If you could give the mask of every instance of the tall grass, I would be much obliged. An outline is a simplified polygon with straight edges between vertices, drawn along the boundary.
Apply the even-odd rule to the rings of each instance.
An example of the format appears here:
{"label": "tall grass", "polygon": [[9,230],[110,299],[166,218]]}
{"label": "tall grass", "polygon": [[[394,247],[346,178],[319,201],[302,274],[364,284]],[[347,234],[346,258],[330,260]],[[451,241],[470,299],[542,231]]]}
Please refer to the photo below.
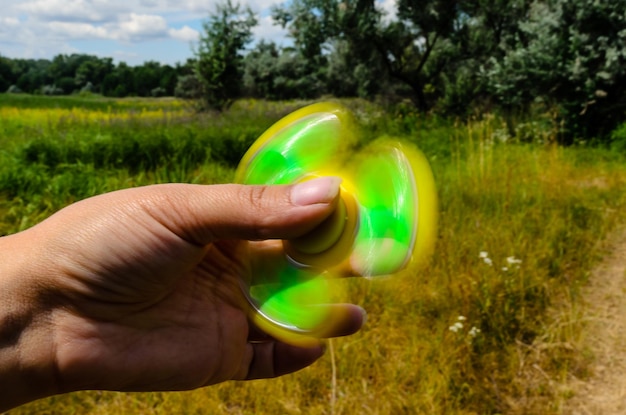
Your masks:
{"label": "tall grass", "polygon": [[[105,392],[83,392],[37,401],[10,413],[163,414],[182,413],[265,414],[387,414],[410,413],[443,414],[556,413],[567,393],[552,386],[573,371],[584,372],[585,361],[577,352],[579,291],[598,256],[598,244],[620,219],[626,202],[626,169],[623,156],[598,148],[562,148],[547,144],[555,131],[543,123],[528,124],[518,136],[510,137],[504,121],[492,116],[463,123],[420,116],[404,109],[389,111],[358,101],[346,101],[359,117],[364,142],[385,133],[418,143],[430,159],[440,194],[441,221],[435,257],[424,271],[408,270],[393,278],[346,280],[350,300],[362,304],[369,312],[368,322],[360,334],[332,341],[332,353],[300,373],[273,380],[229,383],[191,392],[124,394]],[[50,101],[37,124],[28,119],[36,105],[25,108],[5,102],[0,110],[12,111],[10,118],[0,117],[0,213],[0,233],[11,233],[33,225],[64,205],[93,194],[131,186],[170,181],[210,183],[232,181],[232,169],[249,144],[268,126],[301,103],[272,104],[241,100],[227,114],[202,116],[184,112],[178,104],[157,109],[167,115],[153,117],[129,107],[55,108]],[[530,135],[542,140],[544,144],[528,143]]]}

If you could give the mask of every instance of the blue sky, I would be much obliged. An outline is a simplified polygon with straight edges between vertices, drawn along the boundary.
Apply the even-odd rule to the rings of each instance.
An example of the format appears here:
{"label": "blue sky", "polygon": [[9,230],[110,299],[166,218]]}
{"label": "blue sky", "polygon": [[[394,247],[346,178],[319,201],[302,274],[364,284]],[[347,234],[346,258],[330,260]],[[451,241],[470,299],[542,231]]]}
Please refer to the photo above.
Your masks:
{"label": "blue sky", "polygon": [[[151,59],[166,64],[182,62],[193,55],[192,46],[198,38],[203,23],[222,1],[216,0],[30,0],[21,1],[0,0],[0,55],[12,58],[39,58],[50,59],[59,54],[83,53],[112,58],[117,62],[123,61],[135,66]],[[289,0],[233,0],[249,7],[257,14],[260,23],[254,30],[255,40],[267,39],[282,45],[287,44],[286,32],[279,26],[274,25],[270,15],[271,6]],[[394,8],[395,0],[378,0],[379,7],[387,11]]]}
{"label": "blue sky", "polygon": [[[198,37],[203,23],[219,2],[215,0],[30,0],[23,1],[0,0],[0,55],[12,58],[42,58],[49,59],[59,54],[83,53],[114,58],[115,62],[124,61],[132,65],[140,64],[148,60],[154,60],[166,64],[181,62],[192,56],[192,46]],[[268,39],[283,45],[286,41],[284,29],[274,25],[269,15],[270,7],[281,0],[239,0],[240,5],[249,5],[258,16],[259,24],[254,30],[255,39]]]}

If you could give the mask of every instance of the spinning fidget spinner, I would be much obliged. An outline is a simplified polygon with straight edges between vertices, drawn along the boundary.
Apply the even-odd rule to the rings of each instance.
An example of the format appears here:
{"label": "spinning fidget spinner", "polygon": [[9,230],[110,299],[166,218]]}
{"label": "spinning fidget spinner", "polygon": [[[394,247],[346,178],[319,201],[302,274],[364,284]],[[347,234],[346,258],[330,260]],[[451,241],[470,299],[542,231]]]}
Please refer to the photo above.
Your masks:
{"label": "spinning fidget spinner", "polygon": [[410,144],[386,138],[378,139],[359,149],[355,134],[356,128],[349,111],[333,103],[319,103],[297,110],[274,124],[254,143],[241,160],[236,175],[236,181],[245,184],[293,184],[323,176],[339,176],[342,180],[337,208],[329,217],[310,233],[293,240],[252,242],[257,258],[252,264],[250,281],[242,281],[242,288],[251,306],[251,317],[255,324],[272,336],[289,343],[305,345],[313,339],[324,337],[331,332],[337,307],[332,306],[333,298],[339,288],[335,278],[346,276],[362,276],[369,277],[393,274],[407,267],[422,264],[432,253],[436,233],[437,211],[437,197],[432,173],[424,155]]}

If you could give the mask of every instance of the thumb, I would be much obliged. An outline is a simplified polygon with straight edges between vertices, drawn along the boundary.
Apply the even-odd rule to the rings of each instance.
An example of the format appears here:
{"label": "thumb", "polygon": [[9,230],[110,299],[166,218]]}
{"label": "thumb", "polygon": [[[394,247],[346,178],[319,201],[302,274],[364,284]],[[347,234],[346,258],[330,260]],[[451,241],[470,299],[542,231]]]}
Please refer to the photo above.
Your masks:
{"label": "thumb", "polygon": [[199,185],[164,185],[163,190],[167,192],[166,204],[161,199],[156,213],[159,220],[180,236],[189,241],[203,246],[217,239],[244,239],[249,240],[288,239],[303,235],[317,226],[335,210],[339,192],[341,179],[336,177],[322,177],[293,185],[239,185],[235,184],[203,186]]}

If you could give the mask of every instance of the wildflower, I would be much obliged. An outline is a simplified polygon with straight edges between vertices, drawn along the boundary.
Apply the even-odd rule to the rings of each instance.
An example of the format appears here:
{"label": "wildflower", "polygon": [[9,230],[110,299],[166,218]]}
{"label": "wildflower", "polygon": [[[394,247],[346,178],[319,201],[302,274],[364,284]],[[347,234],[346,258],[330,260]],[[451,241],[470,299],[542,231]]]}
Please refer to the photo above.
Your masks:
{"label": "wildflower", "polygon": [[479,254],[479,259],[480,257],[483,261],[485,263],[490,266],[492,266],[493,262],[488,256],[488,252],[484,251],[481,251]]}
{"label": "wildflower", "polygon": [[474,326],[473,325],[469,332],[469,336],[473,338],[477,336],[481,331],[480,329]]}
{"label": "wildflower", "polygon": [[511,256],[506,258],[507,263],[516,268],[514,269],[519,269],[522,262],[522,260],[520,259],[515,258],[514,256]]}
{"label": "wildflower", "polygon": [[523,260],[515,258],[514,256],[511,256],[506,258],[507,262],[512,265],[517,264],[521,264]]}
{"label": "wildflower", "polygon": [[449,330],[455,333],[456,333],[463,328],[463,323],[461,322],[455,322],[451,327],[450,325]]}
{"label": "wildflower", "polygon": [[467,318],[461,315],[459,317],[458,315],[458,320],[461,321],[465,321],[466,319]]}
{"label": "wildflower", "polygon": [[507,267],[502,267],[502,271],[507,272],[509,268]]}

